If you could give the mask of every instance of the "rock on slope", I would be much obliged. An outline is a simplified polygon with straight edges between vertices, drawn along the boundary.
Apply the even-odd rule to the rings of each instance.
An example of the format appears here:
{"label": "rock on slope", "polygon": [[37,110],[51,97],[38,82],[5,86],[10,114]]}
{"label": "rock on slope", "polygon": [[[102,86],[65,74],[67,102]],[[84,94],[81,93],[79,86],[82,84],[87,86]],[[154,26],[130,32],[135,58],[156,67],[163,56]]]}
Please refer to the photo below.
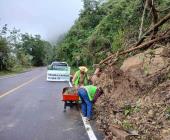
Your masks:
{"label": "rock on slope", "polygon": [[144,52],[131,57],[125,60],[121,68],[114,67],[107,67],[98,79],[96,83],[104,88],[105,94],[100,97],[95,106],[95,114],[96,118],[99,128],[103,130],[106,135],[105,139],[110,140],[118,140],[129,139],[138,140],[136,139],[145,140],[170,140],[170,82],[169,77],[170,65],[170,49],[166,47],[156,49],[152,50],[148,50]]}

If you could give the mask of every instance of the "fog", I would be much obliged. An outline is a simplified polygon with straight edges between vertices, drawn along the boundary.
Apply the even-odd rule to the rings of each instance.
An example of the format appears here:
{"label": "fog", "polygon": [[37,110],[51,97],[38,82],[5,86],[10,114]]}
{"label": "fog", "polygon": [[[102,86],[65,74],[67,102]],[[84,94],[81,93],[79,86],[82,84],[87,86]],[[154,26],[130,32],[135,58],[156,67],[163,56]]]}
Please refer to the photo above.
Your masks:
{"label": "fog", "polygon": [[74,21],[78,18],[80,11],[82,8],[82,1],[80,0],[27,0],[0,0],[0,26],[1,28],[4,24],[8,24],[8,27],[12,29],[14,27],[21,30],[22,33],[37,34],[41,35],[42,38],[46,40],[51,41],[57,40],[57,37],[62,34],[68,31],[70,27],[74,24]]}

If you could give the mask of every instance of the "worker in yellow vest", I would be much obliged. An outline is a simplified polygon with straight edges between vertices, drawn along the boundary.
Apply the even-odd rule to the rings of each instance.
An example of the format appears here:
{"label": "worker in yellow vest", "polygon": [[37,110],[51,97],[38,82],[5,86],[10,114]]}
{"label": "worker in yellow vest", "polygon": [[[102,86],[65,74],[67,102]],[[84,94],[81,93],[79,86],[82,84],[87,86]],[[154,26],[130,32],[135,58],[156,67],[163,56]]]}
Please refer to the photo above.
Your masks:
{"label": "worker in yellow vest", "polygon": [[100,97],[103,93],[103,91],[101,87],[97,87],[92,85],[87,85],[89,86],[80,87],[78,90],[78,94],[81,99],[81,107],[83,116],[87,118],[88,122],[91,119],[92,115],[92,105],[97,101],[98,97]]}
{"label": "worker in yellow vest", "polygon": [[78,71],[74,74],[72,81],[73,85],[76,87],[84,86],[88,85],[88,77],[87,73],[88,69],[84,66],[80,66]]}

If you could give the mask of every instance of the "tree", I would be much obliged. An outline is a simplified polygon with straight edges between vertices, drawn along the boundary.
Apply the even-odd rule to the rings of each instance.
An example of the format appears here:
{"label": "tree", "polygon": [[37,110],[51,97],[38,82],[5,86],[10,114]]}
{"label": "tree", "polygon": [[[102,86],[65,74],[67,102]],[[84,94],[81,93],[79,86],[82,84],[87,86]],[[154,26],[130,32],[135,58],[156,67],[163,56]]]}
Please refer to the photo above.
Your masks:
{"label": "tree", "polygon": [[9,48],[8,47],[7,42],[4,38],[0,37],[0,70],[8,69],[7,68],[7,61],[6,61],[8,57]]}
{"label": "tree", "polygon": [[52,55],[53,51],[53,49],[50,43],[46,41],[42,40],[41,41],[41,36],[37,35],[35,37],[31,35],[27,34],[22,34],[21,36],[22,40],[21,38],[21,43],[18,47],[18,50],[22,50],[25,54],[30,54],[28,55],[32,56],[32,65],[37,66],[42,66],[50,62],[52,58],[53,54]]}
{"label": "tree", "polygon": [[13,68],[23,66],[25,67],[33,65],[37,66],[41,66],[47,64],[52,61],[53,53],[53,48],[51,44],[49,42],[42,40],[40,35],[37,35],[33,36],[26,33],[24,34],[20,33],[20,30],[16,29],[17,28],[9,29],[8,28],[7,24],[5,24],[0,30],[0,70],[13,70]]}

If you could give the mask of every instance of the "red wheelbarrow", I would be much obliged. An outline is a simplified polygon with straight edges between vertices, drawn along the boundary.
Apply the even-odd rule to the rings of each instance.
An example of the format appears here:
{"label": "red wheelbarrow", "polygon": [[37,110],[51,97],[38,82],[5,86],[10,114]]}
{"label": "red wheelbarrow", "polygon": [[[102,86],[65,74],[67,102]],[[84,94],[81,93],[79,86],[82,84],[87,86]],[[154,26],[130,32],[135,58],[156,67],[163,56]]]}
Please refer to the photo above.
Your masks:
{"label": "red wheelbarrow", "polygon": [[62,101],[64,101],[64,112],[66,112],[66,108],[68,105],[71,109],[73,106],[76,106],[79,111],[79,97],[77,91],[78,90],[72,87],[65,87],[64,89],[63,87],[62,96]]}

